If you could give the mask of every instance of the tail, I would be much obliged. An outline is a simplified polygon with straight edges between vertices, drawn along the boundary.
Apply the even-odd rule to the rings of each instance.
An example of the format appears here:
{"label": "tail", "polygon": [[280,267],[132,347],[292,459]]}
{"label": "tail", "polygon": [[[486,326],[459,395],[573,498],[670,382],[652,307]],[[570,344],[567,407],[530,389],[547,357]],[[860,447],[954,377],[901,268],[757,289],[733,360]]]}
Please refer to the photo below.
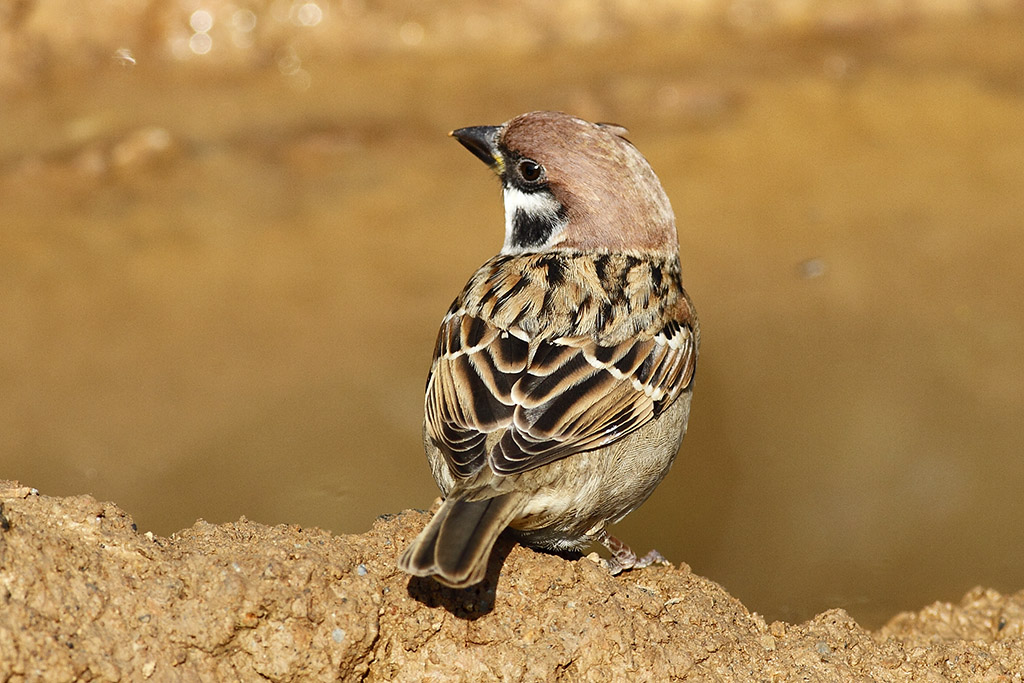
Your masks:
{"label": "tail", "polygon": [[399,558],[398,567],[407,573],[419,576],[432,576],[441,583],[454,588],[464,588],[483,581],[491,551],[499,535],[517,515],[521,506],[518,496],[510,493],[482,500],[447,499],[425,528]]}

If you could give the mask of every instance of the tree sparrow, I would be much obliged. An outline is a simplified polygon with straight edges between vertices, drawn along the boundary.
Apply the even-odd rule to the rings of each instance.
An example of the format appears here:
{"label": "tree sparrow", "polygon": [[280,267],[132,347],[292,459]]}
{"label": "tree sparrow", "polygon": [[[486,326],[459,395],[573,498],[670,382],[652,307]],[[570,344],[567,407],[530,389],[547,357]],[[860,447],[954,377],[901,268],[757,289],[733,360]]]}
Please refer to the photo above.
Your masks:
{"label": "tree sparrow", "polygon": [[641,559],[605,530],[644,502],[670,469],[687,426],[700,332],[692,303],[681,285],[675,217],[659,179],[619,126],[589,122],[558,112],[531,112],[500,125],[463,128],[450,133],[501,177],[505,212],[504,248],[473,275],[442,321],[426,386],[424,444],[431,471],[445,498],[440,509],[399,560],[400,569],[459,589],[482,581],[495,539],[508,527],[527,545],[558,551],[577,550],[595,540],[612,550],[612,573],[662,560],[656,551]]}

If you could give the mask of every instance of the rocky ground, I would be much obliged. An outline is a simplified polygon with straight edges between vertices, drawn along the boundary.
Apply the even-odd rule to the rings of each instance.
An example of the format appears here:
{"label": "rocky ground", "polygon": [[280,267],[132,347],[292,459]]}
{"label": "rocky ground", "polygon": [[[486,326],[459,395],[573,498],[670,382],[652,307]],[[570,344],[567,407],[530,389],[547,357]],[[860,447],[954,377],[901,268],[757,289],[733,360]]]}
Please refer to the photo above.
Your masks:
{"label": "rocky ground", "polygon": [[803,624],[767,623],[711,580],[693,574],[687,566],[650,568],[613,577],[589,558],[572,561],[509,545],[499,548],[486,582],[465,592],[446,589],[429,580],[411,579],[394,568],[397,554],[427,520],[422,511],[381,517],[366,534],[343,536],[295,526],[266,527],[246,520],[216,526],[202,521],[168,538],[139,533],[126,511],[88,496],[54,498],[15,482],[0,482],[0,680],[268,680],[529,681],[545,680],[904,681],[1021,681],[1024,670],[1024,591],[1008,596],[978,587],[957,605],[941,603],[897,616],[876,633],[864,630],[842,610],[830,610]]}

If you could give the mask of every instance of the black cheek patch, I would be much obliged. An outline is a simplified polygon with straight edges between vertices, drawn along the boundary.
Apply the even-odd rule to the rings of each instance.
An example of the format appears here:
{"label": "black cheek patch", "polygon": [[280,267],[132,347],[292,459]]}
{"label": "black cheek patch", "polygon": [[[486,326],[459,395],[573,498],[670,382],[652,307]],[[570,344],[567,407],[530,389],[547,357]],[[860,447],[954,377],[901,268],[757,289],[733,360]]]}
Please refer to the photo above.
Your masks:
{"label": "black cheek patch", "polygon": [[535,247],[544,244],[551,236],[557,225],[555,215],[546,213],[542,214],[529,213],[521,209],[517,209],[513,217],[512,243],[519,247]]}
{"label": "black cheek patch", "polygon": [[538,187],[523,187],[521,183],[512,182],[505,185],[523,195],[535,199],[528,206],[517,206],[511,218],[511,245],[523,249],[534,249],[542,246],[550,240],[554,232],[566,224],[568,212],[556,199],[546,185]]}

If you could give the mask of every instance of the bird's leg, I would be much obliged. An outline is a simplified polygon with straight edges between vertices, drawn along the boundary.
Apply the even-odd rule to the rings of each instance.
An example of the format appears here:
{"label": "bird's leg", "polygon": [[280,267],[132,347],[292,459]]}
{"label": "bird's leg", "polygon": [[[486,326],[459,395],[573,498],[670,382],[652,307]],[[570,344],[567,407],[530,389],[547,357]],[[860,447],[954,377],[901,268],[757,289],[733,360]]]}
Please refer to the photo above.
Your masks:
{"label": "bird's leg", "polygon": [[635,552],[622,541],[602,530],[596,538],[612,555],[611,559],[606,562],[611,575],[616,575],[624,571],[632,569],[640,569],[656,563],[666,565],[671,564],[656,550],[652,550],[642,558],[638,558]]}

